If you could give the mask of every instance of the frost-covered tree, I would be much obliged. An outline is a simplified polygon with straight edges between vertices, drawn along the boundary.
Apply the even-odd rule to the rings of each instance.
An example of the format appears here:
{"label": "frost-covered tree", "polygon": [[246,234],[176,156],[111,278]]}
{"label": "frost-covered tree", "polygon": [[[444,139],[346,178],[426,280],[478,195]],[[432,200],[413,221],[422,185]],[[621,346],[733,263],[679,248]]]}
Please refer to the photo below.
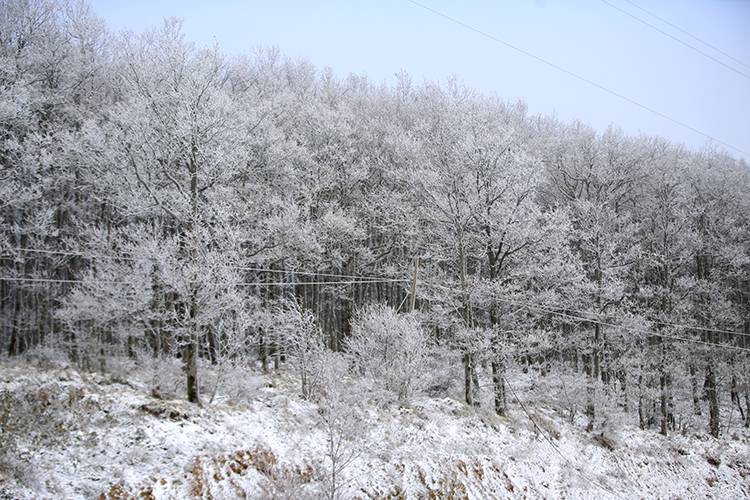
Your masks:
{"label": "frost-covered tree", "polygon": [[[257,354],[263,368],[294,368],[302,378],[303,396],[315,400],[325,389],[319,379],[329,351],[353,350],[361,370],[404,399],[420,385],[426,364],[441,375],[430,383],[450,392],[449,379],[462,384],[466,403],[479,405],[481,387],[492,387],[495,411],[504,415],[513,404],[504,391],[517,370],[564,395],[553,400],[571,417],[586,411],[590,428],[626,419],[667,433],[707,416],[709,433],[718,434],[731,422],[718,417],[730,407],[750,423],[747,347],[750,336],[750,210],[747,163],[709,149],[695,153],[658,139],[626,136],[614,128],[598,133],[580,124],[529,115],[524,105],[482,96],[454,82],[416,84],[402,72],[393,86],[371,84],[364,76],[337,77],[306,62],[288,60],[272,48],[229,60],[216,47],[200,48],[185,40],[177,20],[140,35],[112,36],[85,3],[49,0],[0,1],[0,343],[14,357],[42,344],[65,351],[79,368],[107,370],[114,355],[153,365],[177,359],[184,365],[187,399],[199,401],[198,363],[212,364],[216,392],[229,373],[252,369]],[[410,294],[409,279],[416,270],[416,293]]]}
{"label": "frost-covered tree", "polygon": [[605,323],[617,322],[623,315],[628,300],[631,283],[628,279],[638,251],[636,234],[638,229],[632,212],[645,163],[652,155],[652,149],[635,141],[625,140],[619,131],[609,130],[599,138],[592,130],[578,125],[560,130],[561,137],[550,141],[546,158],[548,177],[547,202],[569,206],[572,223],[571,239],[589,280],[573,295],[579,297],[579,302],[570,305],[577,308],[591,311],[591,337],[588,345],[583,350],[585,372],[589,380],[589,402],[587,406],[589,429],[593,429],[595,419],[594,394],[599,381],[607,385],[616,379],[609,365],[613,354],[611,344],[607,338]]}
{"label": "frost-covered tree", "polygon": [[363,423],[360,413],[358,397],[348,385],[346,379],[349,369],[349,359],[343,354],[328,351],[324,353],[319,362],[320,378],[322,390],[318,396],[318,416],[325,435],[325,457],[327,472],[327,481],[326,496],[332,500],[338,498],[347,482],[346,471],[360,455],[358,444],[362,437]]}
{"label": "frost-covered tree", "polygon": [[324,362],[325,345],[323,333],[317,324],[314,314],[309,310],[305,309],[295,300],[287,300],[282,302],[280,309],[274,317],[274,328],[277,332],[279,343],[300,377],[302,398],[309,400],[314,399],[320,389],[321,379],[321,366]]}
{"label": "frost-covered tree", "polygon": [[412,314],[399,314],[392,308],[385,306],[372,306],[359,311],[353,320],[352,333],[346,344],[347,350],[353,357],[356,364],[365,376],[372,378],[386,390],[395,393],[400,401],[407,401],[422,384],[425,370],[426,357],[429,353],[427,336],[417,317]]}
{"label": "frost-covered tree", "polygon": [[[107,200],[116,218],[117,238],[102,237],[103,248],[88,247],[89,251],[127,253],[127,247],[135,242],[157,241],[158,250],[152,258],[137,262],[150,274],[148,289],[158,288],[162,297],[150,298],[145,302],[163,301],[171,330],[174,342],[180,346],[186,374],[188,400],[199,403],[197,360],[204,337],[213,346],[217,344],[215,325],[237,316],[244,305],[244,291],[238,287],[243,275],[236,269],[245,262],[242,247],[246,239],[236,221],[242,208],[233,184],[239,166],[249,161],[245,146],[252,135],[252,126],[230,97],[229,84],[232,70],[216,50],[199,50],[184,40],[177,21],[167,21],[163,28],[133,39],[123,38],[119,47],[125,55],[117,69],[117,91],[123,97],[110,108],[108,118],[99,128],[90,130],[89,140],[99,148],[95,159],[105,166],[95,183],[106,192]],[[98,280],[103,275],[92,270]]]}

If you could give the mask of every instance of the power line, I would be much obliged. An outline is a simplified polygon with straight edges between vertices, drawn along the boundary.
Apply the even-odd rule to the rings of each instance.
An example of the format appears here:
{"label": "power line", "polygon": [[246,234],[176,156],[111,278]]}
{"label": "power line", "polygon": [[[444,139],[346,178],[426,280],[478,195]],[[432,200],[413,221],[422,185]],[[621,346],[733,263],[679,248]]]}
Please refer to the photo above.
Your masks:
{"label": "power line", "polygon": [[[405,279],[392,278],[381,276],[355,275],[331,273],[312,271],[299,271],[287,269],[274,269],[252,266],[240,266],[228,265],[227,268],[247,271],[302,275],[307,276],[324,277],[347,278],[362,280],[371,280],[374,282],[391,279],[395,281],[409,281]],[[13,247],[6,250],[66,256],[75,256],[90,259],[98,259],[121,260],[135,262],[141,260],[121,254],[115,254],[105,255],[71,251],[65,251],[29,248]],[[13,254],[0,257],[14,258]],[[152,259],[155,257],[146,257]]]}
{"label": "power line", "polygon": [[358,279],[361,281],[382,282],[384,281],[403,282],[409,281],[407,279],[399,278],[391,278],[376,276],[363,276],[329,273],[318,273],[314,271],[296,271],[287,269],[283,270],[255,267],[227,266],[233,269],[261,272],[277,273],[286,274],[286,273],[305,276],[315,276]]}
{"label": "power line", "polygon": [[[690,338],[659,334],[651,331],[642,330],[574,315],[553,310],[542,306],[506,299],[496,299],[500,301],[517,305],[522,305],[528,308],[541,310],[545,312],[567,318],[585,321],[637,333],[641,333],[666,339],[682,341],[734,350],[750,352],[750,348],[746,348],[717,343],[706,342]],[[108,280],[77,280],[42,278],[10,277],[0,277],[0,281],[47,283],[62,283],[75,284],[79,283],[92,284],[112,284],[141,285],[135,282]],[[233,283],[232,286],[289,286],[361,284],[374,283],[372,281],[351,281],[299,282],[295,283],[283,282],[253,282]],[[391,282],[395,280],[383,280],[382,282]],[[736,334],[745,335],[738,332],[732,332]]]}
{"label": "power line", "polygon": [[[571,318],[612,327],[621,328],[634,329],[619,325],[603,322],[587,316],[573,316],[568,313],[561,313],[557,310],[547,306],[539,305],[521,301],[516,301],[509,299],[496,298],[495,300],[525,307],[531,307],[543,309],[547,312],[557,314],[566,314]],[[698,330],[713,333],[719,333],[740,336],[746,336],[750,337],[750,333],[696,326],[665,322],[654,320],[648,320],[652,323],[688,330]],[[564,307],[565,311],[570,311],[582,315],[589,314],[589,311],[573,310]],[[448,287],[440,285],[431,284],[431,286],[448,290],[455,290],[455,288]],[[642,329],[641,333],[653,334]]]}
{"label": "power line", "polygon": [[528,51],[494,36],[437,10],[420,3],[415,0],[405,0],[416,6],[430,12],[509,48],[526,56],[534,59],[550,67],[586,83],[620,99],[704,137],[724,146],[750,157],[750,153],[717,138],[694,127],[657,110],[632,99],[618,92],[563,67]]}
{"label": "power line", "polygon": [[[114,260],[119,259],[129,261],[137,261],[137,259],[124,256],[117,254],[104,255],[90,254],[86,254],[82,252],[41,249],[16,247],[11,247],[4,250],[9,251],[14,251],[34,253],[65,256],[72,256],[92,259],[97,258],[101,258]],[[0,258],[14,258],[17,256],[5,254],[7,255],[0,256]]]}
{"label": "power line", "polygon": [[[678,340],[713,346],[742,350],[750,352],[750,348],[745,348],[723,344],[711,343],[679,336],[661,334],[648,330],[639,329],[616,324],[559,311],[543,306],[514,300],[497,298],[498,301],[504,302],[516,305],[523,305],[530,308],[568,318],[620,329],[632,332],[669,339]],[[734,332],[726,331],[729,333],[742,336],[748,335],[741,332]],[[684,327],[682,328],[692,329],[692,327]],[[572,311],[581,314],[581,311]]]}
{"label": "power line", "polygon": [[[499,301],[539,310],[571,319],[579,320],[648,335],[706,345],[750,351],[749,349],[723,344],[712,343],[671,335],[665,335],[606,322],[585,316],[579,316],[531,303],[498,298]],[[247,282],[233,283],[232,286],[285,286],[336,285],[386,283],[402,283],[409,280],[378,277],[363,277],[366,279],[357,279],[362,277],[350,275],[339,275],[322,273],[321,275],[356,278],[351,280],[296,282]],[[125,284],[134,285],[141,284],[133,282],[100,279],[88,280],[80,280],[22,277],[2,277],[0,280],[19,282],[46,283],[88,283]],[[747,333],[665,322],[654,320],[653,323],[688,330],[694,330],[740,336],[750,336]],[[14,248],[18,250],[59,255],[74,255],[92,259],[92,256],[77,252],[68,252],[48,250],[21,248]],[[262,271],[316,275],[314,273],[256,268],[238,268]],[[453,290],[452,288],[439,285],[431,285],[442,289]],[[585,311],[573,310],[572,312],[580,314],[589,314]],[[113,256],[96,256],[107,258],[117,258]],[[137,260],[130,258],[124,258],[124,260]]]}
{"label": "power line", "polygon": [[298,281],[292,282],[260,282],[236,283],[235,286],[295,286],[318,285],[332,285],[355,284],[389,283],[402,282],[408,281],[401,279],[383,279],[379,280],[353,280],[331,281],[324,281],[302,282]]}
{"label": "power line", "polygon": [[[650,331],[633,328],[561,312],[534,304],[506,299],[496,299],[500,301],[539,310],[564,317],[602,325],[666,339],[682,341],[734,350],[750,352],[750,348],[746,348],[724,344],[707,342],[678,336],[661,334]],[[15,277],[0,277],[0,281],[43,283],[62,283],[75,284],[79,283],[90,284],[99,284],[103,283],[110,284],[141,285],[135,282],[108,280],[78,280],[62,279]],[[290,286],[362,284],[374,283],[371,281],[361,281],[351,280],[349,281],[333,281],[300,282],[295,283],[285,282],[252,282],[232,283],[231,286]],[[381,282],[391,282],[395,280],[384,280]],[[738,331],[733,333],[740,334]]]}
{"label": "power line", "polygon": [[[329,281],[296,282],[250,282],[228,283],[228,285],[235,286],[297,286],[320,285],[366,284],[396,282],[404,282],[407,280],[397,279],[384,279],[382,280],[351,280]],[[96,279],[89,280],[81,279],[76,280],[68,279],[39,278],[29,277],[0,277],[0,281],[27,282],[54,283],[69,283],[73,284],[77,283],[88,284],[116,284],[141,285],[142,283],[127,281],[108,280]]]}
{"label": "power line", "polygon": [[[525,307],[531,309],[535,309],[552,314],[568,318],[620,329],[627,331],[674,340],[682,341],[705,345],[709,346],[750,352],[750,348],[729,345],[725,344],[706,342],[690,338],[661,334],[647,330],[639,329],[602,321],[583,316],[579,316],[555,310],[545,306],[522,301],[507,299],[496,298],[498,301]],[[432,284],[427,285],[453,291],[453,288]],[[736,335],[745,336],[746,334],[739,332],[728,332]],[[581,314],[586,314],[586,312],[580,311],[572,311]]]}
{"label": "power line", "polygon": [[747,74],[727,64],[708,53],[678,38],[643,19],[615,5],[607,0],[599,0],[604,4],[626,15],[675,41],[692,50],[736,73],[750,80],[750,75]]}
{"label": "power line", "polygon": [[717,329],[706,327],[687,325],[668,322],[661,321],[657,320],[648,320],[651,322],[660,325],[665,326],[669,326],[688,330],[692,330],[703,331],[709,333],[717,333],[734,335],[743,336],[750,336],[750,333],[739,332],[730,330]]}
{"label": "power line", "polygon": [[90,283],[113,284],[121,284],[134,285],[139,283],[126,281],[108,280],[93,280],[93,281],[69,279],[39,278],[27,277],[0,277],[0,281],[22,282],[57,283],[67,283],[71,284],[80,283]]}
{"label": "power line", "polygon": [[570,459],[566,457],[553,441],[531,416],[523,402],[518,397],[512,385],[510,384],[505,376],[501,374],[501,376],[510,390],[512,395],[523,411],[538,431],[552,447],[559,456],[574,470],[586,480],[602,489],[619,497],[623,497],[620,494],[590,477],[582,471],[576,468],[574,463]]}
{"label": "power line", "polygon": [[677,25],[658,15],[629,0],[623,0],[634,7],[677,30],[682,33],[699,42],[721,54],[726,57],[743,66],[750,69],[750,66],[741,60],[729,54],[718,47],[700,38]]}
{"label": "power line", "polygon": [[[716,329],[712,328],[658,321],[660,320],[647,320],[650,322],[658,325],[669,326],[686,330],[695,330],[704,331],[710,333],[718,333],[741,336],[750,336],[750,334],[731,330]],[[619,328],[623,328],[623,326],[602,322],[593,318],[582,316],[574,316],[573,319],[578,319],[594,323],[598,323],[604,326],[610,326]],[[557,313],[559,312],[554,309],[545,308],[546,312]],[[573,310],[571,311],[579,314],[587,314],[586,311]],[[498,298],[498,300],[510,303],[516,303],[508,299],[502,299]],[[545,306],[537,306],[536,307],[542,308]],[[642,333],[647,333],[646,331],[642,331]]]}
{"label": "power line", "polygon": [[[313,271],[301,271],[272,269],[256,267],[226,266],[232,269],[299,275],[345,278],[352,278],[347,280],[331,281],[293,282],[251,282],[237,283],[238,286],[287,286],[331,284],[329,285],[348,284],[403,282],[407,282],[407,279],[391,278],[379,276],[363,276],[328,273],[317,273]],[[88,258],[122,259],[132,261],[138,260],[129,257],[110,255],[96,255],[79,252],[24,248],[13,248],[9,250],[58,255],[77,256]],[[656,320],[649,320],[653,323],[688,330],[694,330],[740,336],[750,336],[750,334],[742,332],[667,322]],[[58,280],[16,277],[8,280],[17,281],[29,281],[71,283],[89,283],[93,281],[81,280]],[[572,318],[613,327],[622,328],[621,325],[608,324],[585,316],[576,316]],[[92,282],[107,283],[135,284],[136,283],[108,280],[96,280]],[[497,299],[506,302],[529,307],[529,303],[511,301],[507,299]],[[546,312],[558,314],[554,309],[545,308]],[[587,314],[586,311],[576,310],[572,312],[580,314]],[[436,285],[447,290],[452,288]],[[536,305],[537,308],[544,307]]]}
{"label": "power line", "polygon": [[[341,274],[312,271],[303,271],[288,269],[276,269],[253,266],[240,266],[228,265],[227,268],[247,271],[320,277],[331,277],[367,281],[380,282],[391,279],[395,282],[408,282],[407,278],[391,278],[387,276]],[[122,254],[113,254],[105,255],[80,252],[43,249],[24,247],[12,247],[5,250],[66,256],[75,256],[90,259],[121,260],[135,262],[141,260]],[[658,324],[711,332],[745,335],[750,335],[732,331],[694,326],[682,325],[654,320],[650,320]],[[722,291],[730,291],[745,294],[750,293],[742,289],[725,287]],[[663,257],[663,254],[651,252],[641,252],[650,255]],[[0,258],[15,258],[15,255],[0,255]],[[153,257],[146,257],[143,259],[156,259]]]}
{"label": "power line", "polygon": [[[678,336],[661,334],[654,332],[601,321],[592,319],[586,317],[573,315],[568,313],[561,312],[541,306],[505,299],[497,299],[497,300],[517,305],[524,305],[532,309],[543,310],[541,311],[571,319],[575,319],[610,327],[621,329],[635,333],[639,333],[652,336],[668,339],[688,342],[710,346],[743,351],[750,352],[750,348],[735,346],[724,344],[707,342]],[[733,332],[742,335],[746,335],[739,332]]]}
{"label": "power line", "polygon": [[[331,277],[365,281],[381,282],[391,279],[395,282],[408,282],[407,278],[391,278],[386,276],[342,274],[313,271],[302,271],[287,269],[276,269],[253,266],[240,266],[228,265],[227,268],[247,271],[320,277]],[[135,262],[141,260],[121,254],[113,254],[105,255],[80,252],[18,247],[12,247],[5,250],[67,256],[75,256],[90,259],[121,260]],[[694,326],[682,325],[654,320],[650,321],[664,325],[718,333],[723,333],[741,335],[750,335],[732,331]],[[750,293],[738,288],[724,288],[724,291],[738,292],[744,294]],[[662,257],[662,254],[650,252],[642,252],[647,254]],[[15,255],[0,255],[0,258],[15,258]],[[146,259],[154,259],[154,257],[146,257]]]}

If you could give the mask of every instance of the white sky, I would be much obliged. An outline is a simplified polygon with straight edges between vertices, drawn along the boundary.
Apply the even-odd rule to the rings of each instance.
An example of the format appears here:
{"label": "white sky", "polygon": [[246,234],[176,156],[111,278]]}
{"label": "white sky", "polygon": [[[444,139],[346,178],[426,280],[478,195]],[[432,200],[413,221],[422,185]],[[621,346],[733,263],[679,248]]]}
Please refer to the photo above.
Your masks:
{"label": "white sky", "polygon": [[[216,42],[228,54],[240,54],[261,46],[276,46],[287,56],[305,58],[320,68],[331,67],[340,77],[352,73],[367,75],[372,82],[393,82],[395,73],[404,69],[417,82],[426,79],[443,81],[452,74],[471,87],[511,100],[524,99],[532,113],[554,113],[563,120],[579,119],[601,130],[613,123],[632,135],[641,132],[660,135],[699,149],[708,139],[623,101],[404,0],[247,1],[141,0],[126,1],[92,0],[95,11],[106,20],[111,29],[140,31],[157,26],[165,16],[182,17],[187,37],[204,46]],[[607,0],[749,75],[741,76],[612,8],[601,0],[508,0],[453,2],[446,0],[417,0],[423,4],[557,64],[740,149],[750,153],[750,67],[740,65],[644,13],[625,0]],[[630,1],[651,11],[750,65],[750,0]],[[729,150],[732,154],[750,159],[750,155]]]}

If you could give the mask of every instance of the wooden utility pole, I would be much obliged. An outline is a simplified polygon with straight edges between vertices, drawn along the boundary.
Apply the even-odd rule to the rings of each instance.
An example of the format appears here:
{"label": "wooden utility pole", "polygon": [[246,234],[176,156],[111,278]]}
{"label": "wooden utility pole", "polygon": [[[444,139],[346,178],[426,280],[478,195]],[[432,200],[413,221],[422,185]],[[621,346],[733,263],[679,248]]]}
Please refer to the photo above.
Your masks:
{"label": "wooden utility pole", "polygon": [[419,260],[419,255],[415,259],[413,277],[411,285],[410,296],[410,307],[409,311],[413,312],[415,308],[416,296],[416,287],[418,274]]}

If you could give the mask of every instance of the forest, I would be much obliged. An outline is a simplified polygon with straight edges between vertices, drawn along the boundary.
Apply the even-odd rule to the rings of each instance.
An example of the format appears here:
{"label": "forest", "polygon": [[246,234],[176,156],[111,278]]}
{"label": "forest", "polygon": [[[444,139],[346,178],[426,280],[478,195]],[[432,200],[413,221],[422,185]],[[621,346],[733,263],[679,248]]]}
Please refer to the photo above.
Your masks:
{"label": "forest", "polygon": [[297,376],[301,398],[325,401],[333,379],[364,378],[402,404],[419,395],[458,394],[465,405],[504,415],[519,408],[517,377],[558,385],[548,396],[564,418],[594,434],[626,422],[662,436],[689,431],[716,437],[750,425],[750,169],[747,162],[710,145],[696,151],[658,137],[627,135],[614,126],[601,133],[581,123],[529,114],[525,104],[479,93],[452,78],[444,82],[415,82],[405,71],[392,84],[374,84],[358,74],[343,78],[265,47],[243,57],[225,57],[219,47],[198,47],[184,37],[180,21],[172,19],[144,34],[115,34],[83,3],[9,0],[0,2],[0,343],[6,361],[53,350],[81,371],[106,373],[115,360],[128,359],[145,368],[175,361],[181,368],[178,397],[205,407],[227,382],[249,372],[289,371]]}

